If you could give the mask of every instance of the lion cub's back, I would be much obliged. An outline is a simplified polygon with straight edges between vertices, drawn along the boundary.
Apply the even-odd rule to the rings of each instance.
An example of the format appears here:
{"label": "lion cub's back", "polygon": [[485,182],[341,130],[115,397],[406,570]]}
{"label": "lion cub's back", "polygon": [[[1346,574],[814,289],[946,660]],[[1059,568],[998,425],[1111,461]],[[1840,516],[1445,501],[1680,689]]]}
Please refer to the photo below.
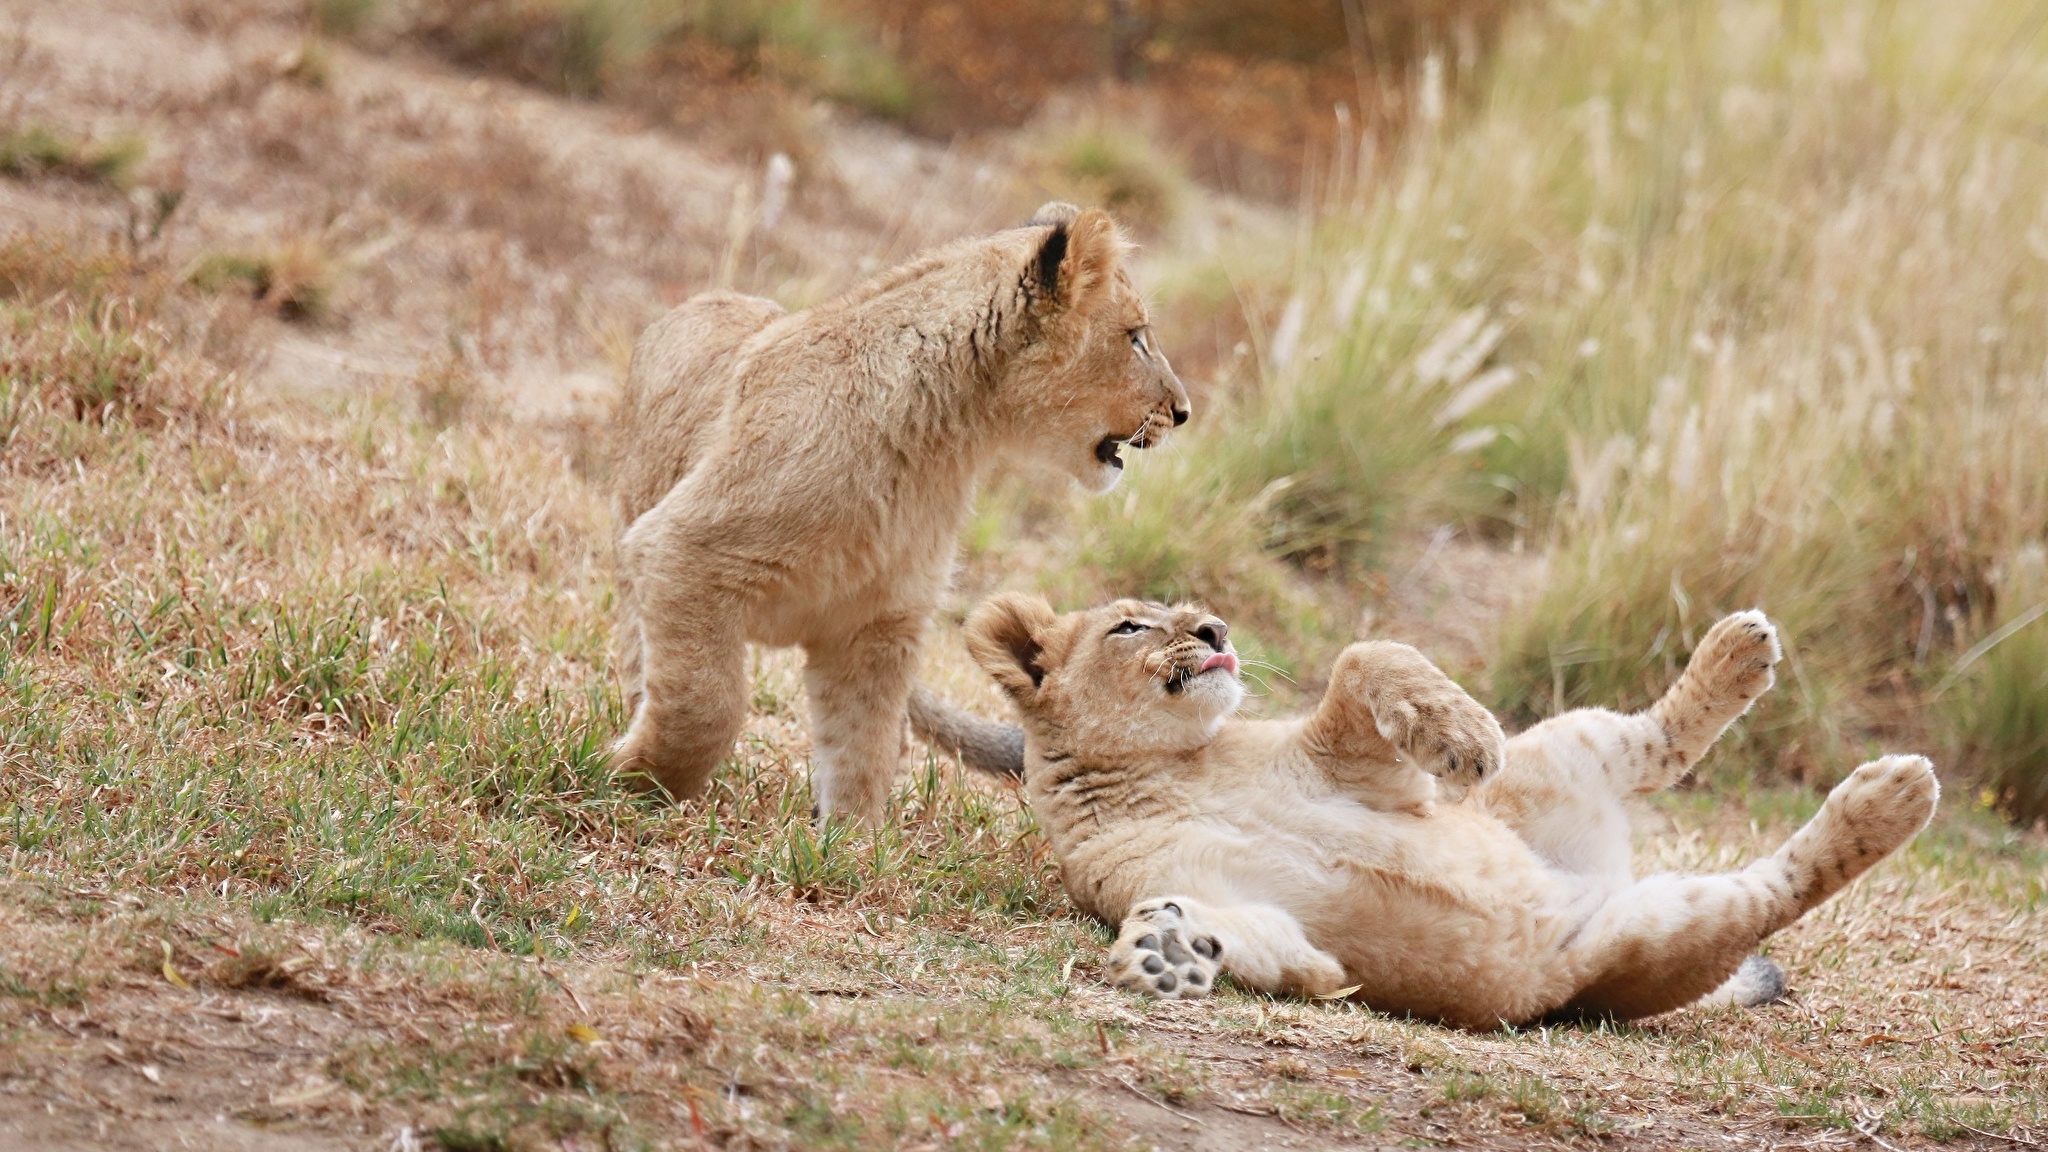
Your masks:
{"label": "lion cub's back", "polygon": [[635,345],[628,378],[614,417],[612,438],[614,509],[621,532],[673,488],[695,463],[706,434],[722,414],[734,367],[747,340],[786,313],[775,301],[719,290],[696,296],[650,324]]}

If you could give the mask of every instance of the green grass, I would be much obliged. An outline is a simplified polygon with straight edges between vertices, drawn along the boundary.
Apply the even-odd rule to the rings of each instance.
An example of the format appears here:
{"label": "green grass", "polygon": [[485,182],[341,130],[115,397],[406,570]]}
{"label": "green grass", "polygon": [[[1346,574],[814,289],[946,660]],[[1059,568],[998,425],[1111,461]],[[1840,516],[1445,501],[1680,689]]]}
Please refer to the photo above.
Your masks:
{"label": "green grass", "polygon": [[1955,661],[1948,674],[1932,688],[1937,714],[1951,743],[1980,768],[1987,796],[2017,820],[2026,824],[2048,818],[2048,598],[2048,561],[2037,544],[2011,557],[1997,575],[1998,626]]}
{"label": "green grass", "polygon": [[123,188],[147,154],[147,144],[139,137],[123,135],[100,141],[70,136],[45,127],[33,125],[0,129],[0,175],[19,178],[63,178]]}
{"label": "green grass", "polygon": [[240,292],[286,319],[307,321],[325,318],[330,312],[336,274],[332,260],[317,240],[303,239],[259,250],[242,250],[206,253],[196,261],[188,275],[192,285],[209,292]]}
{"label": "green grass", "polygon": [[1187,177],[1179,164],[1143,133],[1098,120],[1072,125],[1040,145],[1035,163],[1037,178],[1050,196],[1110,210],[1124,223],[1155,232],[1173,223],[1189,193]]}

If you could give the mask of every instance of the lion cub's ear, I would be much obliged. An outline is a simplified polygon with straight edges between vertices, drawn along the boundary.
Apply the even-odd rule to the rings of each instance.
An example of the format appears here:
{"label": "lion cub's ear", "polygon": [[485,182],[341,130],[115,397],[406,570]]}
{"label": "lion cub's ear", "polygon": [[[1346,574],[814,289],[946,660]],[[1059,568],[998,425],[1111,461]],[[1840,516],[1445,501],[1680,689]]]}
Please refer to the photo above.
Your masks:
{"label": "lion cub's ear", "polygon": [[1045,645],[1057,623],[1057,617],[1044,598],[1012,593],[995,596],[974,611],[965,625],[965,643],[976,662],[1019,703],[1028,705],[1046,676]]}
{"label": "lion cub's ear", "polygon": [[1035,256],[1035,276],[1041,305],[1062,313],[1087,308],[1109,284],[1128,245],[1110,215],[1098,209],[1078,210],[1068,204],[1054,202],[1042,207],[1033,225],[1052,224],[1052,228]]}
{"label": "lion cub's ear", "polygon": [[1072,203],[1056,200],[1040,205],[1026,226],[1035,226],[1059,224],[1070,225],[1082,214],[1082,209]]}

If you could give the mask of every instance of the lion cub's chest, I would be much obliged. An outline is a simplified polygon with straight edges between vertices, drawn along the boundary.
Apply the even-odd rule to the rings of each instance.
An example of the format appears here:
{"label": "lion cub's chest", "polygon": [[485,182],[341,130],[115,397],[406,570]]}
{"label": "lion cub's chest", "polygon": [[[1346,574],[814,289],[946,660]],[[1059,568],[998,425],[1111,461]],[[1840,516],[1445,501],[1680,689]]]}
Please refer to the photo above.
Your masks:
{"label": "lion cub's chest", "polygon": [[1403,867],[1406,843],[1420,831],[1417,818],[1406,814],[1375,811],[1346,796],[1322,788],[1290,786],[1292,782],[1217,796],[1209,811],[1197,817],[1197,821],[1217,829],[1216,835],[1241,843],[1243,850],[1232,855],[1239,867],[1252,876],[1278,869],[1293,873],[1298,881],[1338,882],[1361,867],[1376,869]]}
{"label": "lion cub's chest", "polygon": [[1170,830],[1162,829],[1159,837],[1168,870],[1212,873],[1243,893],[1287,903],[1307,893],[1340,889],[1362,870],[1395,872],[1411,866],[1411,846],[1423,823],[1412,814],[1377,811],[1340,792],[1295,753],[1286,726],[1246,725],[1243,732],[1226,732],[1190,779],[1188,802]]}

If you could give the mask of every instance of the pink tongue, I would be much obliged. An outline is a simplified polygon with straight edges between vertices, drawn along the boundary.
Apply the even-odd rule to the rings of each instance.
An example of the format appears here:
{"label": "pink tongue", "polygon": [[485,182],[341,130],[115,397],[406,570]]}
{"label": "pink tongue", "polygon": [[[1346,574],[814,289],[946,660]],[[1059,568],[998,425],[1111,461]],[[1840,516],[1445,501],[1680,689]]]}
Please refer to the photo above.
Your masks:
{"label": "pink tongue", "polygon": [[1234,654],[1226,652],[1220,652],[1212,655],[1206,659],[1200,670],[1205,672],[1218,667],[1225,667],[1233,674],[1237,672],[1239,667],[1238,660]]}

